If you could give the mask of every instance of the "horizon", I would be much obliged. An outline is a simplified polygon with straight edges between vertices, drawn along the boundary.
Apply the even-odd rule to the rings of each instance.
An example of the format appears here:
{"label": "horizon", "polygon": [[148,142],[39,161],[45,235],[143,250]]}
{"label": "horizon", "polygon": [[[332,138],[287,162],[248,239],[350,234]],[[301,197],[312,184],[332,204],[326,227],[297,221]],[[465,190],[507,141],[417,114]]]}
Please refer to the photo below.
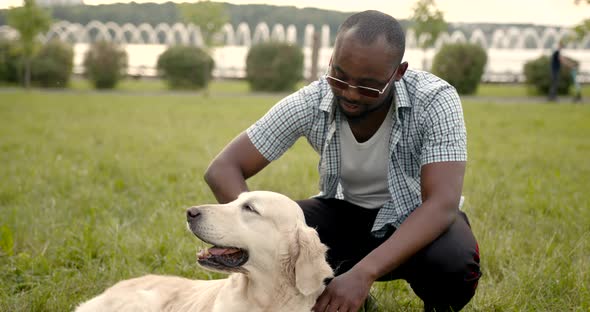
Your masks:
{"label": "horizon", "polygon": [[[582,3],[576,5],[573,0],[499,0],[480,3],[470,0],[447,0],[436,2],[437,8],[442,11],[446,21],[450,23],[480,23],[503,24],[527,24],[558,27],[573,27],[590,17],[590,5]],[[285,0],[229,0],[212,2],[224,2],[237,5],[254,4],[262,4],[278,6],[294,6],[298,8],[314,8],[349,13],[372,9],[376,9],[400,19],[410,19],[416,1],[393,0],[385,4],[378,0],[366,0],[361,3],[355,2],[337,3],[331,2],[320,2],[312,0],[298,0],[294,2]],[[84,5],[95,5],[121,3],[155,3],[160,4],[168,2],[180,3],[185,2],[193,3],[199,1],[165,0],[84,0]],[[21,5],[23,0],[1,0],[0,9],[4,9]]]}

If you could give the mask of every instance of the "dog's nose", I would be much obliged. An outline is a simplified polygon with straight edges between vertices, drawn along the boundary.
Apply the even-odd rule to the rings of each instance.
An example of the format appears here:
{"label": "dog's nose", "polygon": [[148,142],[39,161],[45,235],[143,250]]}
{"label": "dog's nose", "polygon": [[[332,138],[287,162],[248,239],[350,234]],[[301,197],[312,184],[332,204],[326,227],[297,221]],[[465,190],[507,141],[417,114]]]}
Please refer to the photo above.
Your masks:
{"label": "dog's nose", "polygon": [[192,207],[187,209],[187,221],[190,222],[199,218],[201,214],[201,213],[197,207]]}

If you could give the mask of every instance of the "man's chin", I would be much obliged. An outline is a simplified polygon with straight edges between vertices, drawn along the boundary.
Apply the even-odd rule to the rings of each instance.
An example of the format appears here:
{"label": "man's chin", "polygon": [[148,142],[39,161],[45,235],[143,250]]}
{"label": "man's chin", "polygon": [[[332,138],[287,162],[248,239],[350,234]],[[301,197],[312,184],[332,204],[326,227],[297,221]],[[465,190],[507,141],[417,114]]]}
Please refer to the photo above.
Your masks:
{"label": "man's chin", "polygon": [[339,102],[339,106],[340,110],[345,117],[349,120],[357,120],[362,119],[367,116],[368,111],[361,106],[359,105],[353,105],[353,106],[340,103]]}

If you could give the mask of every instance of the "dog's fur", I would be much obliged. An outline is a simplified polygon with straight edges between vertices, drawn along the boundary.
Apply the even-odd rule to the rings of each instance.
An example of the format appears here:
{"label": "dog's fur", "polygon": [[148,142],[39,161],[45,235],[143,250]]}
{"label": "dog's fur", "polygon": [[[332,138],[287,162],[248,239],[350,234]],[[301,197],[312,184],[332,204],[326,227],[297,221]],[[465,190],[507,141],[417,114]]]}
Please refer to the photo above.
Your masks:
{"label": "dog's fur", "polygon": [[102,294],[84,303],[77,308],[76,312],[101,311],[203,311],[223,312],[242,311],[246,312],[267,311],[310,311],[317,298],[325,288],[324,280],[332,276],[332,271],[325,259],[326,247],[320,241],[316,231],[305,224],[303,213],[297,204],[285,196],[272,192],[257,191],[243,193],[234,201],[227,204],[192,207],[187,210],[188,228],[204,242],[219,246],[234,247],[247,251],[247,261],[239,265],[233,264],[227,267],[202,261],[209,253],[200,253],[199,264],[208,269],[232,274],[226,279],[205,281],[191,280],[178,277],[149,275],[120,282],[108,289]]}

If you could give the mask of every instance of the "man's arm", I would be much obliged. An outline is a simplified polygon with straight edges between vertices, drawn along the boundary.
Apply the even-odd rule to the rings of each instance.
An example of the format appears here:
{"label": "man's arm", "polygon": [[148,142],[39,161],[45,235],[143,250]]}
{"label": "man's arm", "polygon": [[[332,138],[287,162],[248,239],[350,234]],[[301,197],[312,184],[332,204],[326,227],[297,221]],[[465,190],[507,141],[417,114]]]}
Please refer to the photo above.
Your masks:
{"label": "man's arm", "polygon": [[455,220],[460,199],[466,163],[462,161],[440,162],[427,164],[421,167],[421,179],[422,205],[414,210],[395,232],[391,237],[366,256],[349,271],[335,278],[328,286],[327,290],[320,297],[314,307],[314,311],[357,311],[368,294],[372,283],[380,277],[397,268],[420,250],[425,247],[443,233]]}
{"label": "man's arm", "polygon": [[252,143],[245,131],[244,131],[224,148],[220,154],[215,157],[207,169],[205,175],[205,179],[219,203],[226,203],[236,199],[241,192],[249,191],[245,180],[256,174],[270,163],[256,148]]}
{"label": "man's arm", "polygon": [[577,68],[579,66],[578,62],[573,59],[566,56],[560,53],[560,62],[565,66],[571,69]]}
{"label": "man's arm", "polygon": [[390,238],[368,255],[352,269],[367,273],[373,281],[396,268],[406,261],[413,255],[433,241],[445,231],[454,221],[456,217],[462,189],[466,162],[438,162],[424,165],[421,170],[422,205],[412,212]]}

